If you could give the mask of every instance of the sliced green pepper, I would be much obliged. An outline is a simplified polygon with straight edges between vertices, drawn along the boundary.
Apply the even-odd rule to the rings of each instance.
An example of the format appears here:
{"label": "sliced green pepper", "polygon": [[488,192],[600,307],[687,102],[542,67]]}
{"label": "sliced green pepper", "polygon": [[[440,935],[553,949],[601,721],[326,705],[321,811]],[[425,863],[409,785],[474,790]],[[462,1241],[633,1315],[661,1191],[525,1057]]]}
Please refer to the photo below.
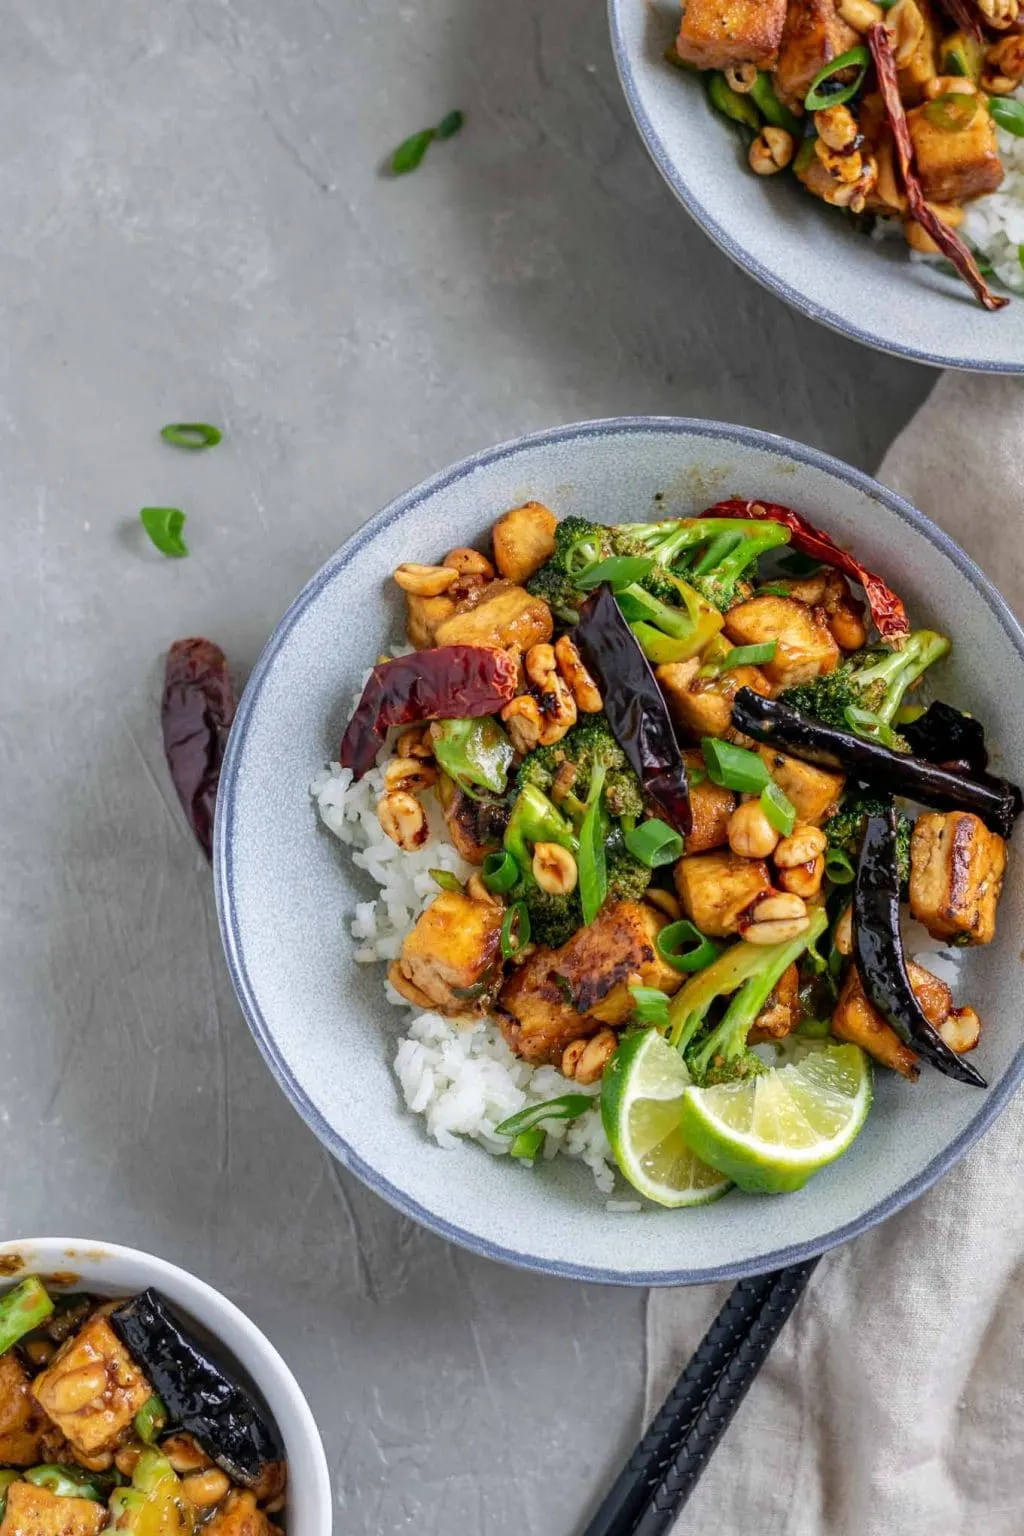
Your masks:
{"label": "sliced green pepper", "polygon": [[79,1498],[102,1502],[103,1495],[98,1485],[79,1468],[63,1464],[45,1464],[26,1470],[22,1475],[23,1479],[37,1487],[44,1488],[61,1498]]}
{"label": "sliced green pepper", "polygon": [[755,133],[759,132],[761,125],[760,114],[748,95],[739,94],[730,87],[724,74],[713,70],[706,77],[708,95],[712,105],[718,112],[730,120],[751,129]]}
{"label": "sliced green pepper", "polygon": [[511,743],[498,721],[491,715],[476,718],[443,720],[435,723],[431,732],[434,755],[440,767],[468,794],[475,789],[485,789],[497,794],[504,793],[507,783],[507,773],[514,755]]}
{"label": "sliced green pepper", "polygon": [[802,130],[802,124],[777,96],[769,75],[759,71],[749,94],[765,119],[769,124],[786,130],[798,138]]}
{"label": "sliced green pepper", "polygon": [[167,1408],[158,1394],[153,1393],[136,1414],[134,1420],[134,1429],[138,1438],[148,1445],[154,1444],[167,1425],[168,1419]]}
{"label": "sliced green pepper", "polygon": [[978,81],[981,75],[985,54],[985,45],[963,31],[957,31],[944,38],[939,47],[939,73],[948,76],[958,76]]}
{"label": "sliced green pepper", "polygon": [[0,1357],[25,1335],[41,1325],[53,1312],[54,1304],[38,1276],[28,1276],[0,1298]]}
{"label": "sliced green pepper", "polygon": [[166,1457],[156,1450],[147,1448],[141,1455],[135,1469],[131,1487],[116,1490],[111,1497],[109,1505],[112,1521],[111,1530],[125,1536],[193,1536],[195,1525],[191,1506],[182,1495],[181,1483]]}

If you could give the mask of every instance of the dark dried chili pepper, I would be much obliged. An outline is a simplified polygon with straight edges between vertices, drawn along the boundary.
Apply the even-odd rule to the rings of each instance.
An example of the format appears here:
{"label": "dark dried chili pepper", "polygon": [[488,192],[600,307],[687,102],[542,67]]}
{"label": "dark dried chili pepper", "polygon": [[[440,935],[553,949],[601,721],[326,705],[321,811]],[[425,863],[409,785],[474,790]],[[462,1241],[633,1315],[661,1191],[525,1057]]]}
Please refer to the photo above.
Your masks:
{"label": "dark dried chili pepper", "polygon": [[227,738],[235,713],[235,698],[223,652],[215,644],[200,637],[175,641],[167,654],[161,712],[164,747],[170,774],[183,809],[207,857],[212,857],[212,835],[219,776]]}
{"label": "dark dried chili pepper", "polygon": [[612,733],[627,756],[646,793],[658,804],[672,828],[684,835],[691,830],[692,820],[685,766],[666,702],[646,657],[607,584],[601,584],[583,605],[572,633],[586,665],[596,678],[602,693],[604,708]]}
{"label": "dark dried chili pepper", "polygon": [[903,602],[880,577],[866,568],[851,554],[836,544],[828,534],[816,527],[793,509],[777,503],[731,498],[708,509],[702,516],[759,519],[779,522],[791,530],[793,548],[840,571],[861,585],[865,591],[874,622],[883,640],[896,649],[910,632],[910,624]]}
{"label": "dark dried chili pepper", "polygon": [[1009,303],[1008,298],[994,295],[986,283],[970,250],[954,230],[937,216],[924,197],[914,165],[913,143],[900,93],[897,67],[891,41],[884,23],[877,23],[868,28],[867,39],[875,64],[879,87],[895,146],[897,160],[907,198],[909,214],[926,232],[947,257],[987,310],[997,311]]}
{"label": "dark dried chili pepper", "polygon": [[963,772],[983,780],[987,773],[989,759],[983,725],[974,718],[941,701],[935,701],[916,720],[898,727],[916,757],[947,767],[950,771]]}
{"label": "dark dried chili pepper", "polygon": [[498,713],[517,693],[517,670],[508,653],[495,647],[457,644],[419,651],[375,666],[342,739],[339,757],[341,765],[352,769],[358,781],[373,765],[390,727],[430,720],[474,718]]}
{"label": "dark dried chili pepper", "polygon": [[973,779],[902,752],[893,751],[873,741],[810,719],[778,700],[765,699],[746,687],[736,692],[731,719],[737,729],[764,744],[801,759],[844,771],[852,778],[885,793],[894,793],[939,810],[964,810],[978,815],[991,830],[1008,839],[1024,803],[1018,786],[1001,779]]}
{"label": "dark dried chili pepper", "polygon": [[891,802],[887,814],[868,817],[861,849],[854,894],[853,920],[856,963],[867,999],[898,1034],[938,1070],[959,1081],[981,1087],[988,1086],[979,1071],[949,1047],[926,1016],[912,988],[907,969],[900,926],[900,884],[896,852],[897,824],[895,808]]}

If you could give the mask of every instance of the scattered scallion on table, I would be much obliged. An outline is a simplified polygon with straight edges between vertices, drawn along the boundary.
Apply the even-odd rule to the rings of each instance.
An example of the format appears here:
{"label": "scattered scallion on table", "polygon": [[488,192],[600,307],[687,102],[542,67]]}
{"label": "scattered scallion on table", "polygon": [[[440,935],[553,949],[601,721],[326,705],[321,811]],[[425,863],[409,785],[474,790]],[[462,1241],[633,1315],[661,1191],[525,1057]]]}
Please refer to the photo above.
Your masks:
{"label": "scattered scallion on table", "polygon": [[184,558],[190,553],[182,535],[187,516],[180,509],[168,507],[145,507],[140,510],[140,520],[151,542],[164,555],[171,558]]}
{"label": "scattered scallion on table", "polygon": [[222,433],[218,428],[206,423],[181,422],[166,425],[161,430],[161,435],[164,440],[175,446],[194,451],[201,450],[215,446],[222,441]]}
{"label": "scattered scallion on table", "polygon": [[394,176],[404,175],[418,168],[431,144],[436,140],[441,141],[449,139],[461,130],[464,123],[464,114],[457,109],[448,113],[434,126],[420,131],[406,138],[394,151],[390,160],[390,169]]}

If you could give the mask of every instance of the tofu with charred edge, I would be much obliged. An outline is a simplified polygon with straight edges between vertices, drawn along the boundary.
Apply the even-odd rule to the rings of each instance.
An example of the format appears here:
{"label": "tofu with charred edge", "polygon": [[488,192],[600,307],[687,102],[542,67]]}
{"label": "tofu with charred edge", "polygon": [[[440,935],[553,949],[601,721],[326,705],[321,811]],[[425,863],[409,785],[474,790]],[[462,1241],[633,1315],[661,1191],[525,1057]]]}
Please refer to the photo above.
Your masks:
{"label": "tofu with charred edge", "polygon": [[[50,1364],[33,1382],[32,1394],[49,1418],[58,1426],[76,1452],[88,1458],[116,1449],[131,1434],[134,1416],[152,1394],[153,1389],[102,1315],[93,1317],[62,1346]],[[97,1382],[93,1396],[83,1396],[90,1379]],[[65,1406],[69,1400],[76,1402],[74,1407]]]}
{"label": "tofu with charred edge", "polygon": [[554,554],[557,519],[547,507],[537,501],[531,501],[506,513],[494,524],[492,535],[495,563],[501,576],[513,582],[524,583]]}
{"label": "tofu with charred edge", "polygon": [[11,1483],[7,1490],[5,1515],[0,1525],[0,1536],[96,1536],[107,1525],[108,1513],[106,1505],[91,1499],[60,1496],[48,1490],[23,1481]]}
{"label": "tofu with charred edge", "polygon": [[973,945],[989,943],[995,937],[997,907],[1006,866],[1006,848],[1002,837],[988,829],[978,817],[968,812],[926,812],[917,817],[911,840],[910,906],[913,917],[922,923],[933,937]]}
{"label": "tofu with charred edge", "polygon": [[[404,940],[400,958],[392,967],[388,977],[402,994],[422,1006],[435,1008],[445,1013],[464,1014],[479,1008],[496,982],[501,968],[500,936],[504,910],[499,904],[474,900],[460,891],[441,891]],[[401,985],[407,982],[412,994]]]}
{"label": "tofu with charred edge", "polygon": [[828,625],[824,610],[790,597],[760,596],[731,608],[725,616],[725,633],[738,645],[757,644],[774,641],[777,649],[772,660],[762,664],[762,672],[774,689],[782,691],[833,671],[840,661],[840,650]]}
{"label": "tofu with charred edge", "polygon": [[782,36],[786,13],[786,0],[687,0],[676,45],[678,57],[703,69],[726,69],[733,63],[750,62],[763,65],[774,61]]}
{"label": "tofu with charred edge", "polygon": [[565,1047],[573,1041],[593,1034],[603,1026],[619,1027],[629,1019],[634,1005],[627,986],[641,984],[674,994],[684,978],[659,957],[654,943],[665,919],[650,907],[632,902],[606,904],[594,921],[558,950],[538,949],[509,979],[500,993],[498,1018],[510,1048],[530,1063],[559,1063]]}
{"label": "tofu with charred edge", "polygon": [[524,654],[535,644],[550,641],[553,631],[553,622],[549,608],[543,600],[533,596],[523,587],[507,580],[495,580],[476,589],[456,607],[455,612],[435,627],[434,644],[438,646],[457,644],[492,646],[503,648],[518,646]]}
{"label": "tofu with charred edge", "polygon": [[[857,1044],[876,1060],[914,1081],[919,1077],[918,1057],[873,1007],[865,994],[857,966],[851,963],[832,1018],[831,1029],[836,1038]],[[951,1049],[962,1054],[977,1045],[981,1027],[977,1014],[971,1008],[954,1008],[949,987],[922,966],[910,961],[906,965],[912,989],[926,1017]]]}
{"label": "tofu with charred edge", "polygon": [[773,780],[794,806],[797,824],[818,826],[837,808],[846,780],[841,773],[821,768],[763,745],[758,752]]}
{"label": "tofu with charred edge", "polygon": [[684,857],[675,865],[674,878],[680,901],[687,916],[703,934],[713,938],[727,937],[739,932],[741,916],[761,895],[771,891],[772,882],[767,865],[762,861],[739,856],[729,850]]}

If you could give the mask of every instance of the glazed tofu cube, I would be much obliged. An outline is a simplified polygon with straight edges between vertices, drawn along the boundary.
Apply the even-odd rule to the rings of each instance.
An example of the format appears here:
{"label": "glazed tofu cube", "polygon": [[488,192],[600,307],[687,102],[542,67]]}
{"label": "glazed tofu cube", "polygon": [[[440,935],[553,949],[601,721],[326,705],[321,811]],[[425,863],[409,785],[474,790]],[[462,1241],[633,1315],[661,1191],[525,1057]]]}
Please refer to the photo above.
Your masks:
{"label": "glazed tofu cube", "polygon": [[913,916],[925,926],[933,937],[973,944],[988,944],[995,936],[996,912],[1006,866],[1006,850],[1003,838],[988,829],[976,815],[964,812],[939,813],[930,811],[922,813],[915,824],[911,842],[910,905]]}
{"label": "glazed tofu cube", "polygon": [[454,615],[456,610],[456,602],[444,593],[434,597],[422,597],[412,593],[406,593],[406,630],[409,641],[417,650],[430,649],[436,644],[436,632],[439,625]]}
{"label": "glazed tofu cube", "polygon": [[554,554],[557,520],[548,508],[539,502],[532,501],[508,512],[495,523],[492,536],[496,567],[503,578],[518,583],[524,583]]}
{"label": "glazed tofu cube", "polygon": [[679,57],[703,69],[724,69],[733,63],[748,62],[764,65],[774,60],[782,35],[787,0],[687,0],[676,45]]}
{"label": "glazed tofu cube", "polygon": [[152,1388],[104,1318],[96,1315],[66,1342],[45,1371],[35,1378],[31,1392],[48,1417],[58,1426],[76,1452],[88,1457],[116,1449],[131,1432],[133,1417],[152,1394]]}
{"label": "glazed tofu cube", "polygon": [[[730,790],[714,784],[707,774],[702,753],[690,750],[683,754],[687,772],[690,777],[690,803],[692,815],[692,831],[683,839],[686,854],[698,854],[726,845],[729,819],[737,803],[736,797]],[[699,782],[693,783],[693,777],[699,778]]]}
{"label": "glazed tofu cube", "polygon": [[496,904],[474,900],[459,891],[441,891],[404,940],[398,967],[413,987],[443,1012],[464,1013],[471,1011],[497,977],[500,964],[500,933],[504,910]]}
{"label": "glazed tofu cube", "polygon": [[8,1488],[5,1514],[0,1526],[0,1536],[97,1536],[107,1523],[108,1513],[106,1506],[91,1499],[61,1497],[48,1490],[26,1482],[14,1482]]}
{"label": "glazed tofu cube", "polygon": [[0,1356],[0,1465],[29,1467],[44,1459],[41,1453],[41,1442],[48,1422],[31,1395],[29,1376],[13,1353]]}
{"label": "glazed tofu cube", "polygon": [[914,108],[907,116],[921,188],[927,201],[941,204],[960,203],[994,191],[1001,185],[1004,173],[998,150],[995,124],[984,103],[980,99],[972,120],[964,127],[952,129],[935,122],[929,117],[930,103]]}
{"label": "glazed tofu cube", "polygon": [[820,825],[837,806],[845,781],[841,773],[824,769],[788,756],[763,745],[758,751],[774,781],[795,807],[797,824]]}
{"label": "glazed tofu cube", "polygon": [[211,1521],[202,1527],[204,1536],[275,1536],[279,1530],[257,1506],[255,1495],[250,1491],[234,1490],[214,1515]]}
{"label": "glazed tofu cube", "polygon": [[551,613],[544,601],[532,596],[521,586],[502,580],[495,580],[480,588],[458,605],[454,614],[436,626],[434,643],[439,646],[454,644],[488,645],[505,648],[517,645],[525,653],[532,645],[550,640],[553,632]]}
{"label": "glazed tofu cube", "polygon": [[918,1057],[873,1007],[865,995],[856,965],[851,964],[832,1016],[831,1031],[837,1039],[857,1044],[877,1061],[911,1080],[919,1078]]}
{"label": "glazed tofu cube", "polygon": [[653,942],[665,919],[652,909],[637,903],[623,902],[605,906],[591,925],[581,930],[565,945],[555,951],[539,949],[508,980],[500,995],[500,1025],[512,1049],[530,1063],[548,1062],[558,1065],[565,1047],[574,1040],[594,1034],[600,1026],[624,1024],[633,1008],[627,982],[639,976],[641,983],[673,994],[684,978],[659,958]]}
{"label": "glazed tofu cube", "polygon": [[674,878],[681,903],[687,916],[705,934],[711,937],[725,937],[738,932],[740,916],[760,894],[771,889],[772,882],[765,862],[740,857],[729,851],[682,857],[675,867]]}
{"label": "glazed tofu cube", "polygon": [[690,735],[698,738],[706,736],[733,739],[739,735],[732,726],[732,705],[734,697],[740,688],[747,687],[763,696],[768,696],[771,690],[761,671],[755,667],[742,666],[708,678],[701,678],[699,657],[688,661],[668,663],[656,668],[655,674],[674,720]]}
{"label": "glazed tofu cube", "polygon": [[736,644],[755,644],[776,641],[776,651],[773,660],[762,665],[763,673],[773,687],[781,691],[833,671],[840,659],[840,652],[822,611],[789,597],[762,596],[756,597],[729,610],[725,618],[725,631]]}
{"label": "glazed tofu cube", "polygon": [[838,15],[835,0],[789,0],[779,48],[775,83],[781,94],[789,99],[802,101],[815,75],[826,65],[860,41],[856,32]]}

